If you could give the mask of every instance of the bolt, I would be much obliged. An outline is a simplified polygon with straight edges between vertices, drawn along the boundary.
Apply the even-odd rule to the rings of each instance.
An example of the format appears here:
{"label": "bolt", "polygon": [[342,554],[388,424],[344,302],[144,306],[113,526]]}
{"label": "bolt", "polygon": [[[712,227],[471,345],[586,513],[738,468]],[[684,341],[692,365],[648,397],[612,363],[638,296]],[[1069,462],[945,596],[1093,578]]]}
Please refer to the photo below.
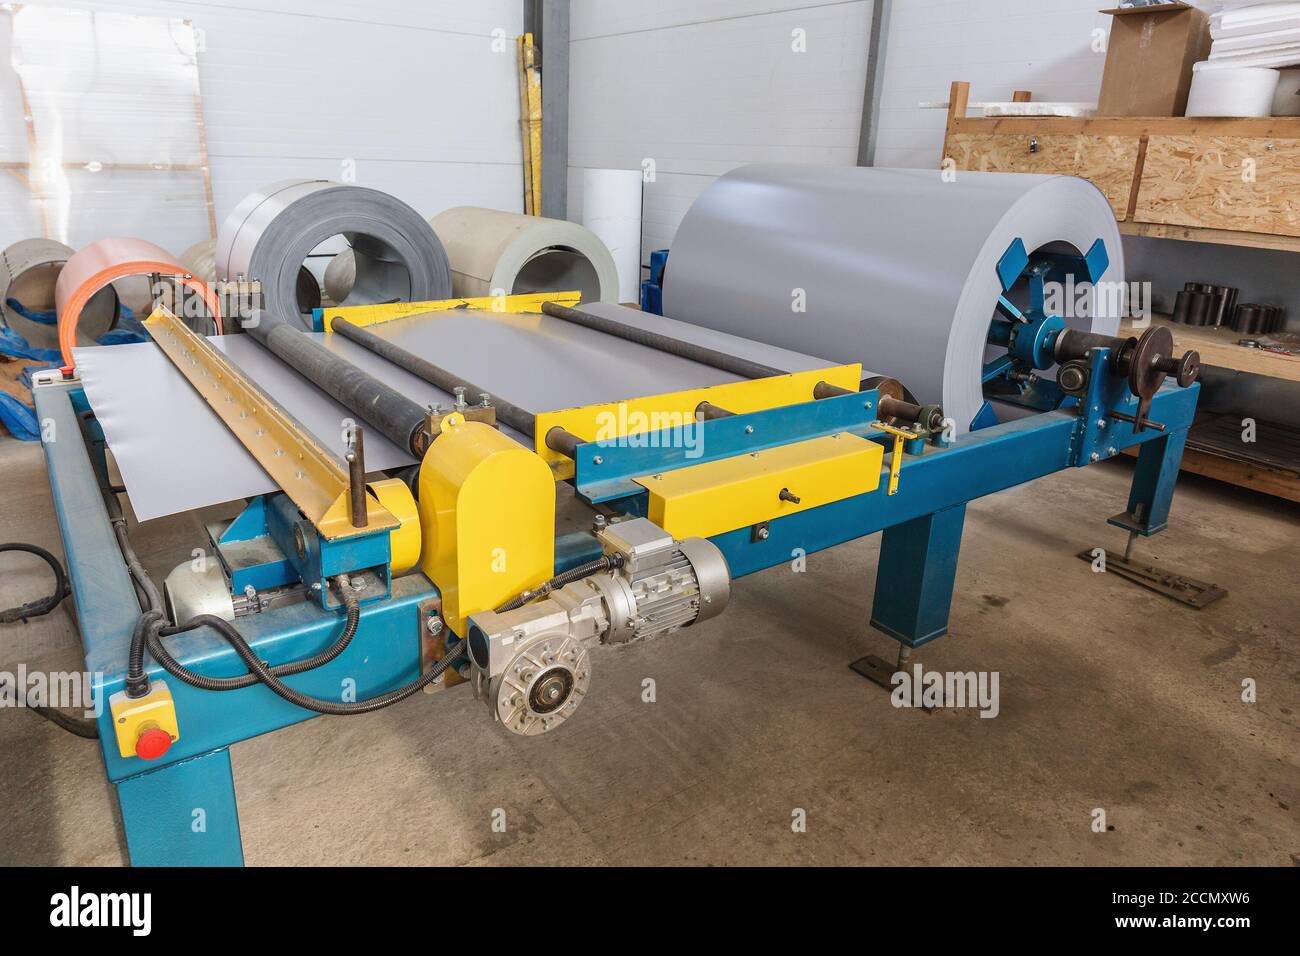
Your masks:
{"label": "bolt", "polygon": [[597,514],[594,519],[593,524],[594,530],[598,532],[604,530],[607,525],[606,517],[602,514]]}
{"label": "bolt", "polygon": [[592,461],[593,465],[599,465],[603,464],[603,457],[599,455],[593,457]]}
{"label": "bolt", "polygon": [[480,402],[481,406],[485,408],[490,406],[490,397],[489,393],[483,392],[479,394]]}
{"label": "bolt", "polygon": [[1096,452],[1092,452],[1090,456],[1090,461],[1094,463],[1100,461],[1100,454]]}
{"label": "bolt", "polygon": [[462,386],[457,386],[454,388],[455,402],[455,408],[458,410],[462,410],[466,408],[465,395],[466,389]]}
{"label": "bolt", "polygon": [[1110,447],[1106,450],[1109,456],[1115,456],[1117,453],[1117,449],[1114,447]]}
{"label": "bolt", "polygon": [[430,635],[436,636],[442,632],[444,625],[442,619],[435,614],[426,620],[426,628]]}
{"label": "bolt", "polygon": [[1099,429],[1103,429],[1107,427],[1108,423],[1105,418],[1101,418],[1096,421],[1096,425]]}
{"label": "bolt", "polygon": [[757,537],[761,540],[766,540],[770,537],[770,532],[768,528],[764,527],[757,530]]}
{"label": "bolt", "polygon": [[745,431],[746,434],[754,434],[754,429],[752,425],[748,425],[750,426],[746,426]]}

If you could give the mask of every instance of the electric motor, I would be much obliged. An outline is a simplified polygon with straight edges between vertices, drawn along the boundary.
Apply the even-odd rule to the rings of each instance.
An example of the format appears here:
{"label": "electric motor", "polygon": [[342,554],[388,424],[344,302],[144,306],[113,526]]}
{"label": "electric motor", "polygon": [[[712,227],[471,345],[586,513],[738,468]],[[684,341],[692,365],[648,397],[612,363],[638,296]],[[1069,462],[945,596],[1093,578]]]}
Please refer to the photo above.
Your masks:
{"label": "electric motor", "polygon": [[513,733],[533,736],[555,728],[574,713],[590,684],[590,649],[600,643],[620,643],[662,636],[721,613],[729,598],[730,574],[721,552],[709,540],[694,538],[679,541],[646,519],[633,519],[608,526],[597,533],[611,567],[568,584],[542,599],[511,611],[478,613],[471,618],[468,637],[475,695],[486,702],[496,720]]}

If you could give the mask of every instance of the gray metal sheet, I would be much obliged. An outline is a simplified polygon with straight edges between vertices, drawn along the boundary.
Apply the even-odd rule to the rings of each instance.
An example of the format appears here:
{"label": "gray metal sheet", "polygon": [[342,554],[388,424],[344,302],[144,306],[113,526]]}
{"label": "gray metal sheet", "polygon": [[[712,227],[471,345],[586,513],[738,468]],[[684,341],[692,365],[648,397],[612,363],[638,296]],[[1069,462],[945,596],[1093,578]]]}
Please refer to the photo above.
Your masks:
{"label": "gray metal sheet", "polygon": [[[91,405],[103,427],[138,519],[146,520],[276,490],[275,484],[171,363],[152,343],[77,349],[74,356]],[[412,316],[369,329],[531,411],[546,411],[734,381],[733,375],[545,316],[493,316],[482,313],[452,312]],[[354,417],[244,334],[213,337],[211,341],[328,448],[343,456],[343,420]],[[606,315],[792,371],[830,365],[822,360],[615,306],[592,307]],[[338,335],[315,335],[329,348],[422,404],[449,404],[452,397]],[[413,458],[373,432],[366,440],[367,467],[374,472],[413,463]],[[524,437],[507,429],[510,436],[528,445]]]}
{"label": "gray metal sheet", "polygon": [[[1071,177],[961,172],[949,179],[937,171],[755,165],[734,170],[712,183],[691,206],[673,241],[664,290],[665,311],[686,321],[785,347],[803,349],[900,379],[923,402],[941,402],[963,432],[983,403],[981,378],[988,331],[1000,289],[995,265],[1014,239],[1021,238],[1030,252],[1063,244],[1082,252],[1103,237],[1111,260],[1105,279],[1123,281],[1124,264],[1118,229],[1109,203],[1091,182]],[[1067,319],[1070,325],[1114,335],[1120,317],[1099,312],[1107,297],[1093,297],[1091,314]],[[792,308],[801,292],[806,311]]]}

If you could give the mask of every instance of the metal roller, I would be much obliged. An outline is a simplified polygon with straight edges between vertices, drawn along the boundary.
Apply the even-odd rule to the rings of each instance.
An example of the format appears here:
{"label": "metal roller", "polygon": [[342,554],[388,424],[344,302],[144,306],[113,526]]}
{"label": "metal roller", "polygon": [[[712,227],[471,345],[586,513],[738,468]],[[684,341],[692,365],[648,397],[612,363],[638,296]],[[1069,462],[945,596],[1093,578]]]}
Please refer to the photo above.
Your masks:
{"label": "metal roller", "polygon": [[272,353],[335,400],[369,424],[400,449],[408,451],[417,458],[423,455],[428,443],[426,410],[379,380],[331,352],[302,330],[295,320],[285,321],[265,312],[246,323],[246,332]]}
{"label": "metal roller", "polygon": [[305,327],[305,316],[319,304],[319,287],[313,278],[310,289],[301,280],[303,262],[322,241],[341,234],[353,249],[357,279],[340,305],[445,299],[451,296],[451,278],[445,250],[430,225],[405,203],[377,190],[319,180],[289,180],[264,188],[245,197],[221,225],[216,252],[216,267],[219,278],[257,280],[262,283],[263,307],[269,314]]}
{"label": "metal roller", "polygon": [[[1002,288],[997,267],[1017,238],[1029,254],[1056,252],[1084,255],[1100,237],[1110,260],[1103,279],[1123,281],[1123,253],[1113,211],[1104,196],[1089,182],[1069,177],[958,172],[953,180],[936,171],[760,165],[737,169],[710,184],[690,209],[675,236],[665,277],[664,312],[674,318],[840,362],[859,362],[868,370],[902,380],[921,404],[939,404],[964,432],[984,404],[982,380],[991,320]],[[1066,320],[1073,328],[1114,334],[1120,316],[1102,314],[1105,297],[1093,295],[1084,315]]]}

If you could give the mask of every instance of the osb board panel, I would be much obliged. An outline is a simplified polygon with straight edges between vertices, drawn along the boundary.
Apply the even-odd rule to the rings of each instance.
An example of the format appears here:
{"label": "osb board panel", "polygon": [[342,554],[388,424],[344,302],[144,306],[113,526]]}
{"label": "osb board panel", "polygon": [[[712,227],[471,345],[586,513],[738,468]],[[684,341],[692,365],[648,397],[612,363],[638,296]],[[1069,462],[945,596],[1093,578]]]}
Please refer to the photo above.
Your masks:
{"label": "osb board panel", "polygon": [[1300,117],[1253,118],[1155,117],[1001,117],[989,118],[964,116],[951,119],[948,132],[977,135],[1046,134],[1068,134],[1138,136],[1219,136],[1300,138]]}
{"label": "osb board panel", "polygon": [[1229,137],[1155,136],[1150,137],[1134,218],[1138,221],[1300,237],[1300,139],[1268,139]]}
{"label": "osb board panel", "polygon": [[[1140,136],[1038,135],[990,135],[957,132],[948,138],[948,153],[959,169],[994,172],[1016,172],[1071,175],[1089,179],[1104,193],[1121,221],[1126,218],[1135,174],[1140,144]],[[1036,139],[1038,149],[1032,152],[1032,144]]]}

